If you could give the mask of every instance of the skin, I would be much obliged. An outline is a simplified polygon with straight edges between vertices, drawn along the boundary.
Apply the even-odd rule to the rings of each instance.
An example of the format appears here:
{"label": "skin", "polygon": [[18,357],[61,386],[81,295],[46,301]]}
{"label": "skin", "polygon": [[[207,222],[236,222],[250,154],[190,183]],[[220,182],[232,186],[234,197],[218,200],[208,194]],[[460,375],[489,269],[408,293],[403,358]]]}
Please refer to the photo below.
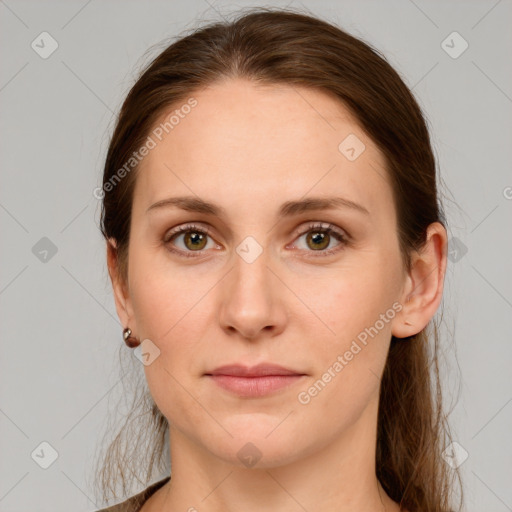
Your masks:
{"label": "skin", "polygon": [[[107,254],[119,318],[139,340],[149,339],[161,352],[144,370],[153,399],[169,422],[173,478],[144,504],[142,511],[303,511],[338,512],[395,511],[400,509],[381,487],[374,471],[379,387],[391,337],[406,337],[420,332],[433,317],[441,301],[446,264],[446,231],[440,223],[431,224],[423,251],[413,254],[413,269],[407,274],[401,263],[396,227],[396,212],[382,154],[340,102],[322,92],[286,86],[257,86],[244,79],[230,79],[193,94],[199,103],[143,160],[137,178],[133,202],[127,283],[120,279],[113,242],[107,246]],[[264,361],[275,363],[307,374],[300,381],[271,395],[244,399],[220,388],[203,374],[221,365],[238,362],[250,365]],[[402,307],[307,405],[299,402],[297,394],[311,387],[364,330],[377,322],[397,301]],[[342,196],[367,208],[369,216],[347,208],[312,211],[281,219],[276,216],[282,202],[312,197]],[[221,205],[227,212],[221,217],[169,207],[146,212],[149,206],[162,199],[187,195]],[[211,230],[200,256],[188,258],[169,251],[169,247],[198,255],[197,249],[181,235],[165,243],[164,236],[173,228],[191,222]],[[321,222],[351,235],[346,246],[331,234],[327,248],[306,238],[312,224]],[[355,161],[349,161],[337,148],[348,134],[355,134],[367,147]],[[249,264],[235,250],[248,235],[261,245],[263,253]],[[262,455],[255,466],[247,467],[236,454],[250,441]],[[326,257],[319,253],[332,248],[340,250]]]}

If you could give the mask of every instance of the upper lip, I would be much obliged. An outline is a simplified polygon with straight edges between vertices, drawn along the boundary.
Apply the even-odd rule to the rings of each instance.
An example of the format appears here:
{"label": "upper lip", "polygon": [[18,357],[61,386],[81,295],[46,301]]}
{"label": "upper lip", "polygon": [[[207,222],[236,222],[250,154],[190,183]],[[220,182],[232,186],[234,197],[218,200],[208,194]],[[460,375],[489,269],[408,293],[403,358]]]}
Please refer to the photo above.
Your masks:
{"label": "upper lip", "polygon": [[240,364],[232,364],[219,367],[206,374],[207,375],[224,375],[244,377],[278,376],[295,375],[304,375],[303,373],[277,365],[269,363],[261,363],[254,366],[248,366]]}

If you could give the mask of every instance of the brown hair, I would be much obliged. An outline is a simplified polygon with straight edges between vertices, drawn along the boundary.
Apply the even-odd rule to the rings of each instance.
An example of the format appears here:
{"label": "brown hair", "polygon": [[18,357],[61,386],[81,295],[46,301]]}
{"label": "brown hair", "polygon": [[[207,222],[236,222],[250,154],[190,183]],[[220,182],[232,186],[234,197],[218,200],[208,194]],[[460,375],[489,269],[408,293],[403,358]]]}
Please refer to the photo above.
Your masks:
{"label": "brown hair", "polygon": [[[420,249],[425,242],[427,227],[434,221],[446,225],[436,181],[436,164],[425,119],[417,102],[399,75],[375,48],[337,27],[315,17],[288,9],[254,8],[230,22],[215,22],[177,40],[158,55],[141,74],[124,101],[108,150],[104,171],[101,228],[103,236],[116,242],[120,277],[126,282],[132,199],[137,167],[107,190],[106,185],[144,143],[157,120],[169,108],[186,103],[194,93],[215,82],[229,78],[245,78],[261,84],[284,84],[314,88],[339,99],[355,116],[362,128],[375,143],[385,157],[398,217],[399,244],[404,266],[410,271],[411,251]],[[452,508],[453,481],[460,473],[449,469],[440,456],[450,439],[449,430],[442,407],[438,357],[439,341],[438,327],[434,318],[426,329],[414,336],[400,340],[393,337],[381,383],[376,456],[377,477],[390,497],[410,512],[446,512]],[[149,449],[122,440],[130,420],[110,445],[98,476],[104,499],[114,483],[122,481],[124,493],[127,478],[130,474],[147,486],[157,461],[161,464],[168,424],[147,392],[139,403],[151,424],[131,433],[137,440],[143,431],[148,438]],[[148,457],[146,476],[139,480],[143,455]]]}

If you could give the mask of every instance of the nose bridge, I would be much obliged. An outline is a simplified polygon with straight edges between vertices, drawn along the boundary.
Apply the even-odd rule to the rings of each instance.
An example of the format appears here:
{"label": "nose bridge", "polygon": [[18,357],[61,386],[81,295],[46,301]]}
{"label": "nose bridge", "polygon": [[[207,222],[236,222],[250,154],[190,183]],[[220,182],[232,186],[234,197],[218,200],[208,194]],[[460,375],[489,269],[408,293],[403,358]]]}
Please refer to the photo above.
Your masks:
{"label": "nose bridge", "polygon": [[255,300],[262,298],[268,300],[270,299],[269,295],[271,291],[271,273],[268,267],[270,253],[267,247],[264,247],[264,242],[259,242],[254,236],[250,235],[245,237],[235,249],[234,262],[233,282],[234,286],[232,290],[236,295],[241,294],[240,298],[244,297],[246,293]]}
{"label": "nose bridge", "polygon": [[278,304],[278,300],[275,296],[276,288],[275,277],[270,269],[271,263],[271,253],[253,236],[247,236],[234,249],[232,270],[227,277],[228,281],[225,286],[219,313],[221,322],[224,328],[236,329],[244,338],[256,338],[263,329],[272,327],[279,332],[282,327],[275,328],[284,322],[284,318]]}

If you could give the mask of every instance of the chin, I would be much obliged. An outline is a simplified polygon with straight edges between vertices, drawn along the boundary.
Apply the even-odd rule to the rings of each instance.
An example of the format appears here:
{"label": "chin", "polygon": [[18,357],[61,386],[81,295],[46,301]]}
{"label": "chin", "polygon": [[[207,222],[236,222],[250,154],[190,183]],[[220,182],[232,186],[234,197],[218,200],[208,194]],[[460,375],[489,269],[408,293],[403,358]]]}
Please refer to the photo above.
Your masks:
{"label": "chin", "polygon": [[[306,446],[302,449],[301,445],[306,439],[305,433],[291,423],[278,425],[283,420],[268,416],[263,420],[249,419],[245,416],[241,422],[232,421],[223,423],[228,431],[234,436],[232,437],[227,434],[218,439],[209,439],[209,443],[214,442],[214,446],[205,446],[209,451],[226,462],[242,468],[255,469],[268,469],[286,465],[292,463],[303,456],[308,451]],[[284,421],[289,421],[291,417]]]}

